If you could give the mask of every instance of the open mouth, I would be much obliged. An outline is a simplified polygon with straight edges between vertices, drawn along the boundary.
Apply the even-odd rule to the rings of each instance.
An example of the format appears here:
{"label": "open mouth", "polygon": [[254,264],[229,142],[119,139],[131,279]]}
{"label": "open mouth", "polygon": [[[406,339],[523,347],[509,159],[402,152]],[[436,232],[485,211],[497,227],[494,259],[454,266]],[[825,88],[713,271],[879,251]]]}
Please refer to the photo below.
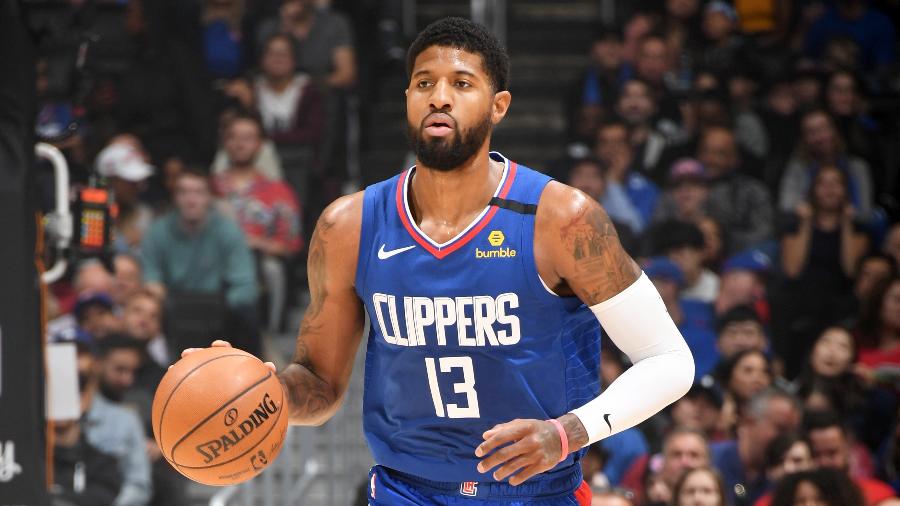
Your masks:
{"label": "open mouth", "polygon": [[433,136],[439,137],[448,135],[454,129],[455,123],[452,117],[444,113],[433,113],[427,117],[424,123],[424,131],[430,135]]}

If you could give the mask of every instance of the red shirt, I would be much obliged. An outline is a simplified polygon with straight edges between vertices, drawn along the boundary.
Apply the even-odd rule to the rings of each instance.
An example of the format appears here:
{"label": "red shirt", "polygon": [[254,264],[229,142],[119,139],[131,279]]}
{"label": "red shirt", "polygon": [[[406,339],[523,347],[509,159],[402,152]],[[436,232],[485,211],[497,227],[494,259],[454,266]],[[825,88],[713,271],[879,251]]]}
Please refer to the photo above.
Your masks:
{"label": "red shirt", "polygon": [[886,364],[900,365],[900,346],[897,346],[888,350],[880,350],[876,348],[861,348],[859,351],[859,357],[858,362],[869,367],[874,367]]}
{"label": "red shirt", "polygon": [[873,506],[886,499],[895,497],[896,495],[893,489],[888,485],[880,480],[869,478],[855,478],[854,481],[861,490],[868,504]]}
{"label": "red shirt", "polygon": [[292,253],[299,251],[302,245],[300,234],[300,214],[299,205],[293,191],[286,183],[269,179],[260,174],[255,174],[251,183],[241,189],[237,188],[231,175],[227,172],[216,175],[214,181],[215,193],[228,202],[239,225],[247,237],[273,240]]}
{"label": "red shirt", "polygon": [[[880,502],[896,496],[892,488],[885,483],[875,479],[874,478],[853,478],[854,483],[859,487],[865,499],[868,506],[875,506]],[[767,493],[755,502],[754,506],[770,506],[772,498],[772,493]]]}

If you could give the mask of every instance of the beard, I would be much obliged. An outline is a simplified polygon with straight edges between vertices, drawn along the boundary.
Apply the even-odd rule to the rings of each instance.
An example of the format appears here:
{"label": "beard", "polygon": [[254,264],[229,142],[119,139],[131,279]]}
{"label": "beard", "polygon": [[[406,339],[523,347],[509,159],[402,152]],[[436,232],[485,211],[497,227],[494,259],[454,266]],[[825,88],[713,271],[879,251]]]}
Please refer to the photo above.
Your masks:
{"label": "beard", "polygon": [[417,128],[409,123],[407,130],[410,146],[417,158],[424,166],[441,171],[450,171],[456,169],[474,156],[490,132],[492,126],[490,114],[486,114],[482,121],[465,131],[454,131],[451,139],[446,137],[426,139],[424,135],[424,129],[422,125]]}
{"label": "beard", "polygon": [[78,372],[78,385],[80,393],[84,393],[91,379],[90,374],[85,372]]}
{"label": "beard", "polygon": [[99,389],[103,396],[114,403],[118,403],[122,402],[125,393],[124,389],[117,388],[110,385],[101,379],[99,383]]}

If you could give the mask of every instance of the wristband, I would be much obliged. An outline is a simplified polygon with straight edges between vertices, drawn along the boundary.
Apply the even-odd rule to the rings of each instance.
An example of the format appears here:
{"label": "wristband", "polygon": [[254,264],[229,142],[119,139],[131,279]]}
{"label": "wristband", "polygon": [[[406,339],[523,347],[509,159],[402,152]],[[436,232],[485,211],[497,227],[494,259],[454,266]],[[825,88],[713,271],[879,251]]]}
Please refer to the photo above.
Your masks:
{"label": "wristband", "polygon": [[559,463],[563,462],[567,457],[569,453],[569,449],[568,438],[564,429],[562,425],[558,420],[554,419],[549,419],[548,421],[555,426],[560,437],[561,443],[561,455]]}

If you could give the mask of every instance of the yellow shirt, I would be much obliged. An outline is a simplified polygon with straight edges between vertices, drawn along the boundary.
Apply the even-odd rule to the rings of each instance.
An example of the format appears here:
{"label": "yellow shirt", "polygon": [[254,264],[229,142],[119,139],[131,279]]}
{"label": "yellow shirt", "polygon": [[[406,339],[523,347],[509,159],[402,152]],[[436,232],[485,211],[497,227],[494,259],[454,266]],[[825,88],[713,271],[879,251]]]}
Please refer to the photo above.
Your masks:
{"label": "yellow shirt", "polygon": [[776,25],[776,0],[734,0],[734,6],[738,14],[741,30],[745,33],[755,33],[773,31]]}

